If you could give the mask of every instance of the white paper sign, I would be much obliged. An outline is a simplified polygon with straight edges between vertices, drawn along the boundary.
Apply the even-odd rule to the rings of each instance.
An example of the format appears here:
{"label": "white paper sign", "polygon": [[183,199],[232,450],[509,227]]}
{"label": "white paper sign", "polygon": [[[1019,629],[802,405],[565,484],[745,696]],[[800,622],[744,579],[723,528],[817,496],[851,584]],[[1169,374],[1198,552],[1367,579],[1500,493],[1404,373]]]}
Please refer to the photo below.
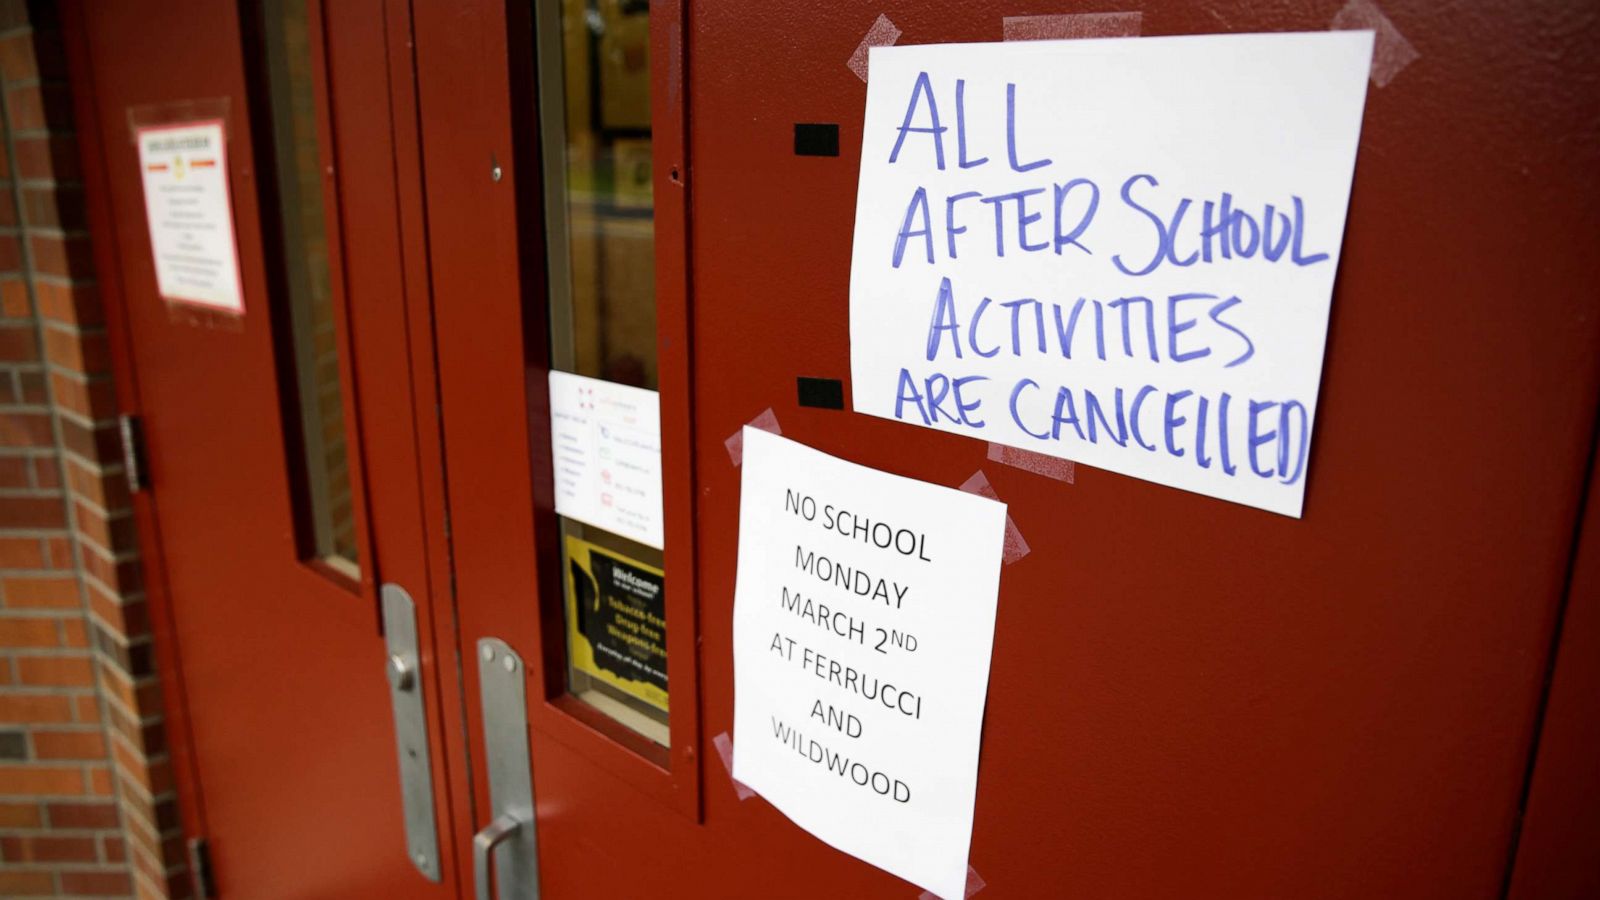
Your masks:
{"label": "white paper sign", "polygon": [[1300,515],[1332,291],[1346,214],[1373,42],[1370,31],[880,47],[872,48],[851,279],[852,394],[857,411],[1027,449],[1293,516]]}
{"label": "white paper sign", "polygon": [[658,392],[564,372],[549,372],[552,451],[557,513],[659,549],[663,547],[662,489]]}
{"label": "white paper sign", "polygon": [[733,638],[735,685],[733,777],[757,791],[800,826],[830,845],[945,897],[962,898],[971,836],[981,723],[987,690],[1005,519],[1004,503],[855,465],[758,429],[745,427]]}
{"label": "white paper sign", "polygon": [[159,292],[163,298],[242,314],[243,300],[236,252],[223,123],[217,120],[137,128],[136,134],[150,237]]}

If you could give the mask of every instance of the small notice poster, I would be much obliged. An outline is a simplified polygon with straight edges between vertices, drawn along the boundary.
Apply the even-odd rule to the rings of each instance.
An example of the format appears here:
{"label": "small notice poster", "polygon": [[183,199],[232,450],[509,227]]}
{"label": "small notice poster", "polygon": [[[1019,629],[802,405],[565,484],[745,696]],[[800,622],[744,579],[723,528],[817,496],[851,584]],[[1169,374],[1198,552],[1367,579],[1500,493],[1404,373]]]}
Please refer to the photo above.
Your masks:
{"label": "small notice poster", "polygon": [[946,898],[962,898],[971,838],[981,724],[987,693],[1006,509],[998,501],[848,463],[785,438],[745,427],[733,635],[735,687],[733,774],[800,826],[828,844]]}
{"label": "small notice poster", "polygon": [[244,307],[236,249],[223,123],[220,119],[140,127],[135,130],[154,265],[159,293],[164,299],[242,315]]}
{"label": "small notice poster", "polygon": [[566,539],[567,560],[568,646],[573,667],[664,711],[668,709],[668,694],[664,580],[663,571],[570,535]]}
{"label": "small notice poster", "polygon": [[860,412],[1073,460],[1159,483],[1297,517],[1301,514],[1333,286],[1338,265],[1373,47],[1372,32],[1324,32],[878,47],[871,50],[850,286],[852,396]]}
{"label": "small notice poster", "polygon": [[556,512],[655,548],[663,548],[663,533],[659,401],[658,392],[560,371],[549,372],[549,387]]}

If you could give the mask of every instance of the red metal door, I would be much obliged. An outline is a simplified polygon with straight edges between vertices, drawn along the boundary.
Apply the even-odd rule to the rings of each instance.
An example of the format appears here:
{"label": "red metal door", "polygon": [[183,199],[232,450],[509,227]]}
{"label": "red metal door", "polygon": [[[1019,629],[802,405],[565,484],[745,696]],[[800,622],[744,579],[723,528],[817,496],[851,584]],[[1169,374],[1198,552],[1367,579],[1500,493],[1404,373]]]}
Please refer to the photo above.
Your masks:
{"label": "red metal door", "polygon": [[[1003,572],[971,858],[992,896],[1490,897],[1505,885],[1589,458],[1600,379],[1600,323],[1591,289],[1600,265],[1587,246],[1600,217],[1590,177],[1597,161],[1583,86],[1596,78],[1593,26],[1577,14],[1476,2],[1438,18],[1425,5],[1394,0],[1383,9],[1421,58],[1369,96],[1330,337],[1305,518],[1297,521],[1089,469],[1070,484],[988,461],[982,443],[796,403],[796,376],[848,377],[847,281],[864,86],[845,62],[881,12],[909,43],[1000,40],[1004,16],[1071,10],[1000,2],[878,5],[836,0],[803,4],[657,3],[649,10],[657,155],[658,293],[692,272],[675,308],[691,325],[683,337],[662,326],[662,360],[678,354],[683,384],[662,383],[668,462],[691,505],[668,510],[667,590],[693,593],[692,615],[668,623],[695,640],[668,664],[699,669],[696,730],[673,736],[673,756],[615,763],[619,742],[568,712],[548,666],[529,666],[541,871],[546,896],[913,896],[906,884],[820,844],[759,800],[739,801],[709,742],[731,724],[730,636],[739,482],[722,442],[769,406],[789,436],[855,461],[947,486],[984,470],[1033,551]],[[550,500],[544,389],[544,269],[537,237],[538,157],[514,151],[530,135],[526,16],[491,3],[419,4],[419,62],[440,364],[463,647],[495,634],[537,661],[561,622],[546,601]],[[1340,9],[1332,2],[1289,7],[1248,3],[1146,4],[1143,34],[1326,30]],[[838,158],[797,157],[795,123],[839,123]],[[705,785],[687,813],[677,802],[677,753],[688,751]],[[516,160],[504,179],[487,177],[492,161]],[[693,457],[671,459],[679,435]]]}
{"label": "red metal door", "polygon": [[[137,500],[186,835],[206,839],[216,891],[223,897],[454,897],[457,890],[446,754],[459,753],[460,728],[442,729],[439,719],[459,715],[459,703],[441,704],[433,648],[433,588],[443,555],[441,534],[423,526],[437,502],[418,474],[436,461],[437,441],[418,441],[413,400],[429,408],[430,373],[414,391],[409,357],[413,307],[426,308],[415,168],[408,20],[402,3],[195,3],[71,3],[67,11],[99,263],[116,321],[123,408],[142,417],[151,486]],[[154,115],[184,119],[198,112],[223,117],[245,314],[234,319],[170,306],[158,295],[131,124]],[[440,882],[428,881],[409,857],[376,591],[384,581],[402,585],[417,602],[440,843]],[[286,309],[298,289],[316,294],[310,320]]]}

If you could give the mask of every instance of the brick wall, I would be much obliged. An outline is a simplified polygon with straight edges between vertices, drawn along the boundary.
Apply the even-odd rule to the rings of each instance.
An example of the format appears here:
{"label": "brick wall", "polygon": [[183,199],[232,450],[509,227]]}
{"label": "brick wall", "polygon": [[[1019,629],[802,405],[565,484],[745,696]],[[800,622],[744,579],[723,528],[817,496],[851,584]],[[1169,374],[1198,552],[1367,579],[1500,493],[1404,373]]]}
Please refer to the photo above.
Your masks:
{"label": "brick wall", "polygon": [[58,20],[51,3],[0,0],[0,321],[0,896],[106,896],[181,897],[189,895],[170,764],[165,748],[129,493],[121,465],[107,337],[96,292]]}

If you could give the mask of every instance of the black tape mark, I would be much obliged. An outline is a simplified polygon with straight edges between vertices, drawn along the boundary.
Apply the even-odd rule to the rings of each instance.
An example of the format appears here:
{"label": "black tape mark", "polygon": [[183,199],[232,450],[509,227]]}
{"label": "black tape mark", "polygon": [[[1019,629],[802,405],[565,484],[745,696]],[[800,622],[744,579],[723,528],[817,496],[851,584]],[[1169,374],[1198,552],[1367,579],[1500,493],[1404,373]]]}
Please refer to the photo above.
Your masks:
{"label": "black tape mark", "polygon": [[800,406],[827,409],[844,409],[844,404],[842,380],[836,379],[797,377],[798,402]]}
{"label": "black tape mark", "polygon": [[812,124],[796,123],[794,127],[794,153],[799,156],[810,156],[839,157],[839,125],[831,123]]}

